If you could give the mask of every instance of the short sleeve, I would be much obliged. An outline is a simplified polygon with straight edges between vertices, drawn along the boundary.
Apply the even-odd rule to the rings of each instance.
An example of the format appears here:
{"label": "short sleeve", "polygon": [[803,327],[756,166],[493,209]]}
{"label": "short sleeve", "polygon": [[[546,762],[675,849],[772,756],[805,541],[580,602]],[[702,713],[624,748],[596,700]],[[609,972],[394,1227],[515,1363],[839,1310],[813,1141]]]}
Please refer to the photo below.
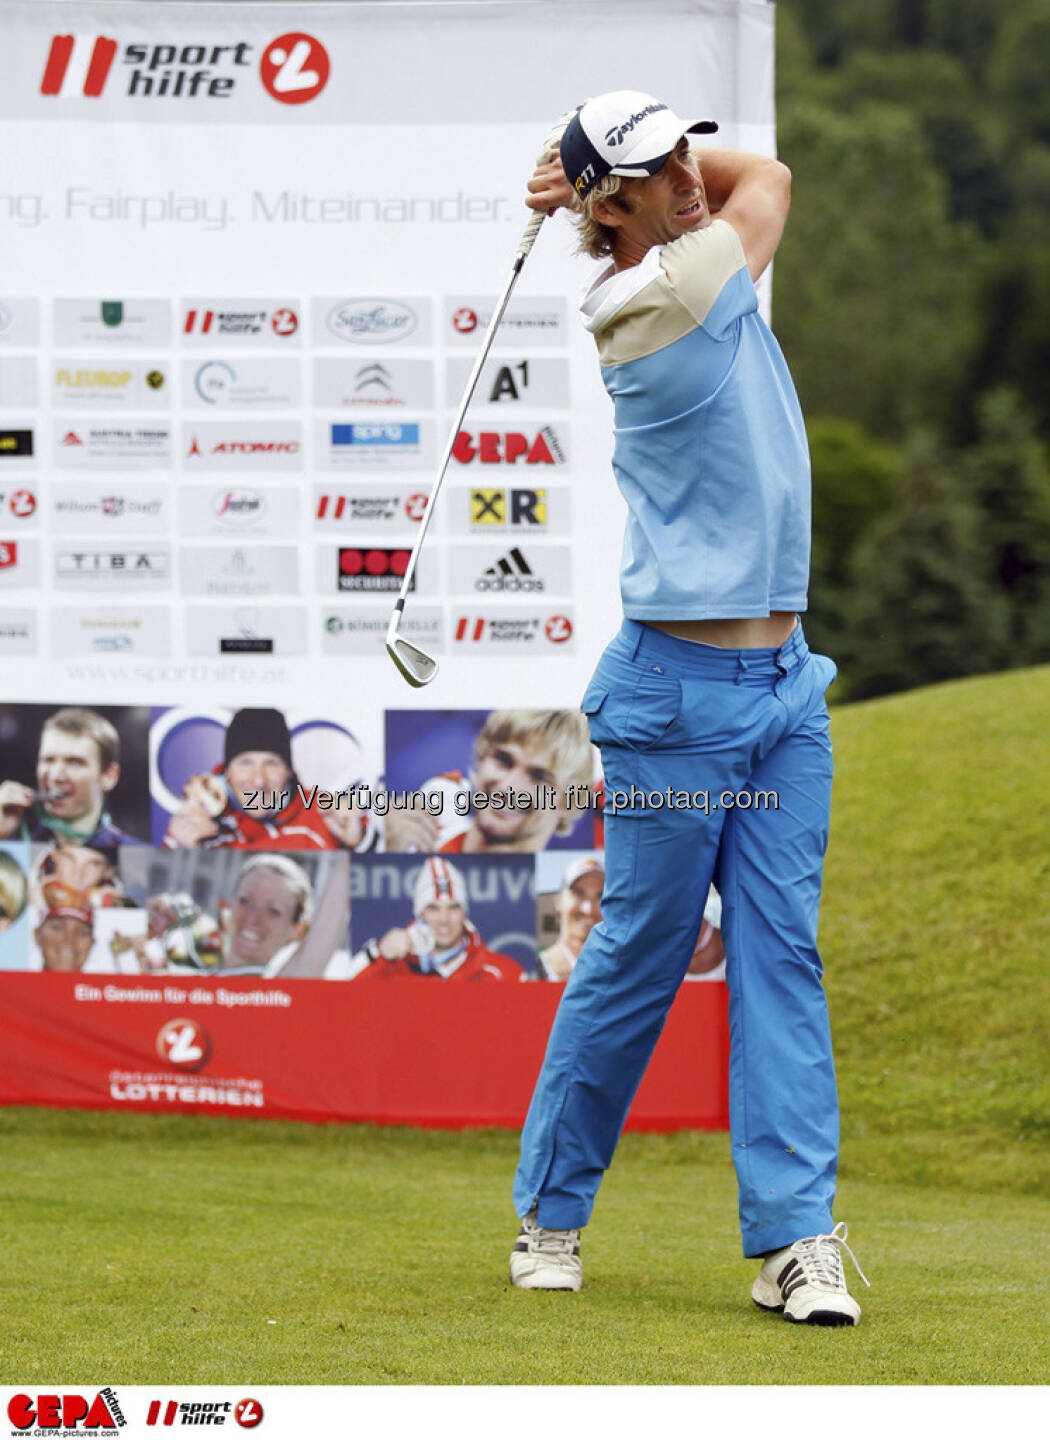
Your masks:
{"label": "short sleeve", "polygon": [[754,292],[742,243],[735,229],[727,221],[715,219],[710,225],[685,235],[661,248],[660,263],[676,299],[689,313],[697,325],[704,326],[730,282],[734,282],[733,289],[741,288],[740,271],[752,296]]}

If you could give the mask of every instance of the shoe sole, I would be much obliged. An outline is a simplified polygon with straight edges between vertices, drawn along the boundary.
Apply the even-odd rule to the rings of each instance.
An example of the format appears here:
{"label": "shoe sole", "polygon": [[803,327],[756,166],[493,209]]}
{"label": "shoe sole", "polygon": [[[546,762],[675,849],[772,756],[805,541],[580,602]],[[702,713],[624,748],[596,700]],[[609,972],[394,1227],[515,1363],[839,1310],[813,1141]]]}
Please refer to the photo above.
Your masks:
{"label": "shoe sole", "polygon": [[817,1310],[803,1319],[796,1318],[785,1312],[783,1318],[793,1324],[832,1327],[855,1326],[858,1322],[851,1316],[841,1312]]}

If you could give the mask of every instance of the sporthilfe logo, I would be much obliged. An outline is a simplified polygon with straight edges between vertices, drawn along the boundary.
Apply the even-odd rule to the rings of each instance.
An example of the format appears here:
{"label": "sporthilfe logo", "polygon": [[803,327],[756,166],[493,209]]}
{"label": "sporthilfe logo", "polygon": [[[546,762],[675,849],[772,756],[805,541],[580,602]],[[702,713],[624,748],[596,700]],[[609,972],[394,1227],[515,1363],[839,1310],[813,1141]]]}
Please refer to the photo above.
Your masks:
{"label": "sporthilfe logo", "polygon": [[[62,98],[100,98],[106,88],[119,55],[127,80],[125,96],[140,99],[230,99],[244,70],[253,68],[253,46],[243,40],[225,44],[203,43],[132,43],[121,46],[115,38],[101,35],[65,34],[52,36],[40,84],[41,95]],[[284,104],[304,104],[323,91],[330,74],[330,60],[324,45],[313,36],[302,32],[286,32],[264,47],[259,62],[259,81],[270,96]]]}
{"label": "sporthilfe logo", "polygon": [[183,1018],[169,1020],[161,1029],[156,1039],[156,1051],[160,1059],[172,1065],[188,1070],[199,1070],[205,1065],[211,1054],[211,1041],[207,1034],[195,1020]]}

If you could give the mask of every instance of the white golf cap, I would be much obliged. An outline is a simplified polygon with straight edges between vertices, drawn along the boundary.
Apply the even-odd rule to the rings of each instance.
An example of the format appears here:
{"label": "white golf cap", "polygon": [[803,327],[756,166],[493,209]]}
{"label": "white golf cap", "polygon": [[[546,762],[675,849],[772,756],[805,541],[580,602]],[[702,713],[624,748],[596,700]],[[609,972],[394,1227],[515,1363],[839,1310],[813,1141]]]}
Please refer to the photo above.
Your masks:
{"label": "white golf cap", "polygon": [[581,198],[604,176],[612,174],[628,177],[641,177],[654,174],[662,167],[682,137],[688,133],[714,133],[718,127],[714,121],[680,118],[663,103],[643,92],[625,90],[606,93],[585,102],[570,121],[560,142],[560,155],[564,172]]}
{"label": "white golf cap", "polygon": [[584,856],[574,861],[566,869],[562,882],[562,889],[568,889],[585,876],[591,874],[598,874],[604,878],[605,871],[603,862],[595,857]]}
{"label": "white golf cap", "polygon": [[427,906],[442,898],[447,898],[467,909],[467,893],[464,879],[460,871],[440,856],[431,856],[423,863],[416,881],[413,897],[413,914],[419,917]]}

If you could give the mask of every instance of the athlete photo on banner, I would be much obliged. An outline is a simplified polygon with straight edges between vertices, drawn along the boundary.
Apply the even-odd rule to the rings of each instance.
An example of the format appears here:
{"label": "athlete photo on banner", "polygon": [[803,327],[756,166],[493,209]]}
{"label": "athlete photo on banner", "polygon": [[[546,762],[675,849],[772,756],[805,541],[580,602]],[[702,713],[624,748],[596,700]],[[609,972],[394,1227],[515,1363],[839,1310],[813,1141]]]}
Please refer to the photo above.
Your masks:
{"label": "athlete photo on banner", "polygon": [[385,744],[388,813],[385,818],[386,850],[395,852],[486,853],[535,853],[544,849],[585,849],[593,846],[595,829],[592,807],[593,752],[585,718],[575,710],[503,709],[443,711],[386,711]]}
{"label": "athlete photo on banner", "polygon": [[120,930],[110,943],[116,955],[131,954],[136,972],[224,978],[234,976],[322,978],[330,971],[339,975],[346,971],[350,905],[350,857],[344,853],[302,854],[275,851],[241,854],[229,849],[211,855],[192,850],[155,848],[121,852],[121,883],[146,922],[140,929]]}
{"label": "athlete photo on banner", "polygon": [[354,730],[338,719],[288,715],[274,708],[208,709],[188,707],[154,711],[151,735],[150,780],[153,843],[170,848],[317,851],[343,849],[361,852],[378,847],[381,834],[376,816],[360,802],[361,796],[374,794],[377,764]]}
{"label": "athlete photo on banner", "polygon": [[0,705],[0,840],[18,839],[66,844],[95,844],[107,846],[150,842],[148,765],[149,707],[140,706],[108,706],[5,704]]}
{"label": "athlete photo on banner", "polygon": [[452,859],[436,856],[366,856],[354,859],[351,974],[355,984],[425,978],[461,982],[517,981],[532,977],[536,964],[534,880],[532,859],[522,856],[457,856]]}

